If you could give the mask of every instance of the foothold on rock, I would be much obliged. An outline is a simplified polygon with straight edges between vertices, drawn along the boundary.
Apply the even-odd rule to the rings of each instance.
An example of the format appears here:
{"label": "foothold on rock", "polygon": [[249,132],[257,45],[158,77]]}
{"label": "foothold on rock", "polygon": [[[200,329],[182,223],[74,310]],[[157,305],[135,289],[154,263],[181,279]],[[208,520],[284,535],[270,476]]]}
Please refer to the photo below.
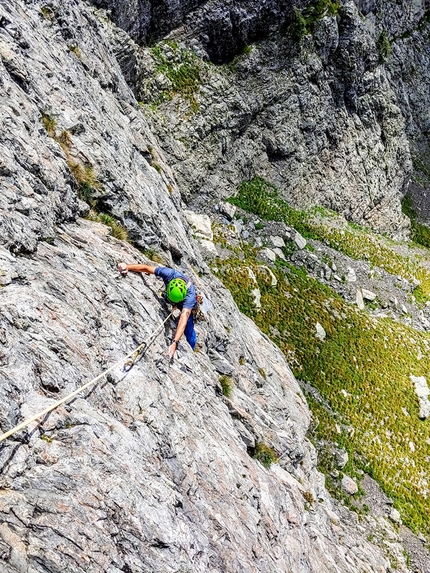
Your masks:
{"label": "foothold on rock", "polygon": [[228,376],[232,375],[234,371],[234,367],[223,357],[219,353],[213,349],[209,349],[208,354],[211,361],[215,369],[218,373],[227,375]]}

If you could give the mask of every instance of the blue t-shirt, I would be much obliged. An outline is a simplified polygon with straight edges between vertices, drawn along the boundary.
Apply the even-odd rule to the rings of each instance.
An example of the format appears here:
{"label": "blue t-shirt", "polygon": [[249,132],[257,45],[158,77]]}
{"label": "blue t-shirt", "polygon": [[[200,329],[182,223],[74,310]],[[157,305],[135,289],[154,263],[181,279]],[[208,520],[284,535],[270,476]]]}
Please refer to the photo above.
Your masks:
{"label": "blue t-shirt", "polygon": [[[178,278],[184,280],[187,285],[190,281],[180,272],[168,267],[160,267],[155,268],[155,276],[162,278],[166,287],[171,280]],[[177,308],[193,309],[197,302],[196,295],[196,291],[195,286],[191,283],[187,289],[187,293],[186,297],[183,302],[176,304]]]}

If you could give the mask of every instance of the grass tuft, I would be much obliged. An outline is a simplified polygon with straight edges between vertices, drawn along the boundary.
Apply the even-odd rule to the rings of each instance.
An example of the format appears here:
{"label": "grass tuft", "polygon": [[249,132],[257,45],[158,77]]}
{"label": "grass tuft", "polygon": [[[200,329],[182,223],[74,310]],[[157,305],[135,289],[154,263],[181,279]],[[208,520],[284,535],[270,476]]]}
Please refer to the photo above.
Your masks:
{"label": "grass tuft", "polygon": [[376,45],[378,50],[381,63],[384,63],[388,58],[392,51],[391,44],[389,40],[387,30],[383,29],[378,38]]}
{"label": "grass tuft", "polygon": [[223,375],[219,377],[219,382],[221,386],[223,395],[227,397],[227,398],[231,398],[234,385],[234,381],[231,377],[226,375]]}
{"label": "grass tuft", "polygon": [[262,442],[256,444],[255,448],[251,448],[250,454],[253,458],[257,460],[265,467],[270,469],[271,463],[278,463],[278,458],[277,454],[271,447],[264,443]]}
{"label": "grass tuft", "polygon": [[78,46],[76,45],[71,45],[69,46],[68,47],[69,51],[75,54],[77,58],[82,59],[82,54]]}
{"label": "grass tuft", "polygon": [[49,137],[54,138],[55,138],[56,133],[57,123],[56,119],[52,116],[48,114],[46,114],[42,112],[42,123]]}
{"label": "grass tuft", "polygon": [[294,18],[292,27],[294,35],[300,40],[309,33],[312,33],[314,24],[326,16],[333,16],[338,14],[341,4],[339,0],[317,0],[302,10],[294,8]]}
{"label": "grass tuft", "polygon": [[158,105],[165,101],[171,100],[176,93],[185,99],[189,101],[192,111],[197,112],[199,107],[195,96],[199,89],[201,82],[200,68],[197,56],[191,51],[180,48],[173,42],[163,41],[152,48],[151,53],[156,62],[156,72],[165,76],[169,81],[171,85],[170,89],[163,90],[159,95],[156,101],[151,103]]}
{"label": "grass tuft", "polygon": [[142,254],[148,258],[151,261],[161,264],[165,264],[165,260],[162,256],[156,249],[149,247],[145,249],[141,249]]}
{"label": "grass tuft", "polygon": [[99,213],[98,218],[100,222],[110,227],[111,228],[112,236],[120,240],[129,242],[128,232],[121,224],[110,215],[103,213]]}

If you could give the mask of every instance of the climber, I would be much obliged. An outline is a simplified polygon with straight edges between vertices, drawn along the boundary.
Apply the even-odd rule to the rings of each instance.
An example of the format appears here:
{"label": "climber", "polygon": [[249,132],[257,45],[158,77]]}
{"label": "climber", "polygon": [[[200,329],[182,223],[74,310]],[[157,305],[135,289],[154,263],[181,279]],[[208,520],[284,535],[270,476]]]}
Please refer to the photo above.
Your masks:
{"label": "climber", "polygon": [[171,268],[160,266],[156,267],[142,264],[132,264],[120,263],[116,266],[122,275],[126,275],[129,271],[139,273],[153,274],[163,280],[166,287],[166,299],[181,311],[179,320],[176,331],[169,349],[169,357],[173,358],[178,346],[180,340],[183,334],[193,350],[196,348],[197,337],[194,327],[194,323],[192,310],[197,304],[197,295],[195,287],[182,273]]}

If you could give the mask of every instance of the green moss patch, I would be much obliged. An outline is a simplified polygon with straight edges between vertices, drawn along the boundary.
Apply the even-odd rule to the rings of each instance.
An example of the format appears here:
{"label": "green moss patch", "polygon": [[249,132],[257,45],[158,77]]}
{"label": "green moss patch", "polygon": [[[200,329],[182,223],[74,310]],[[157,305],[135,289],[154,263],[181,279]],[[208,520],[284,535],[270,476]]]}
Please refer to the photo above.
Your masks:
{"label": "green moss patch", "polygon": [[201,69],[200,62],[196,55],[191,51],[180,48],[174,43],[165,41],[155,46],[151,49],[151,53],[156,62],[156,72],[164,75],[170,82],[172,88],[163,90],[159,95],[157,100],[153,102],[157,105],[165,101],[171,100],[174,95],[178,94],[189,101],[191,108],[195,113],[198,109],[198,104],[195,96],[199,89],[201,82]]}
{"label": "green moss patch", "polygon": [[255,448],[250,448],[249,452],[252,457],[257,460],[265,467],[270,469],[271,463],[278,463],[278,458],[277,454],[271,447],[264,443],[262,442],[256,444]]}
{"label": "green moss patch", "polygon": [[302,10],[296,9],[294,11],[293,32],[298,39],[302,38],[306,35],[313,32],[314,24],[326,16],[330,16],[337,15],[341,6],[340,0],[317,0],[312,3]]}
{"label": "green moss patch", "polygon": [[338,215],[332,211],[319,207],[315,207],[307,211],[294,209],[281,198],[276,187],[261,177],[256,177],[252,180],[242,183],[236,196],[229,199],[231,203],[266,220],[282,221],[298,230],[304,237],[316,239],[354,259],[361,260],[367,260],[370,264],[385,269],[388,273],[401,276],[409,281],[418,280],[423,294],[430,297],[430,274],[421,262],[419,256],[411,253],[408,257],[401,253],[400,245],[386,238],[371,232],[367,229],[353,223],[347,223]]}
{"label": "green moss patch", "polygon": [[[351,467],[345,468],[354,475],[361,468],[374,477],[394,500],[406,524],[414,530],[429,535],[430,488],[427,469],[430,459],[430,421],[419,420],[419,406],[410,375],[430,377],[430,336],[413,330],[389,319],[376,319],[349,305],[331,289],[308,276],[303,269],[297,269],[287,263],[282,263],[273,269],[278,282],[275,288],[247,246],[245,259],[234,256],[226,260],[217,259],[214,263],[214,271],[232,293],[241,311],[248,315],[283,351],[297,378],[309,383],[317,389],[327,403],[329,408],[318,407],[319,432],[325,439],[346,448],[350,455]],[[262,308],[258,311],[254,308],[252,292],[256,285],[249,276],[248,267],[252,269],[260,287]],[[322,342],[316,335],[316,322],[322,324],[327,337]],[[330,412],[336,412],[335,419]]]}

